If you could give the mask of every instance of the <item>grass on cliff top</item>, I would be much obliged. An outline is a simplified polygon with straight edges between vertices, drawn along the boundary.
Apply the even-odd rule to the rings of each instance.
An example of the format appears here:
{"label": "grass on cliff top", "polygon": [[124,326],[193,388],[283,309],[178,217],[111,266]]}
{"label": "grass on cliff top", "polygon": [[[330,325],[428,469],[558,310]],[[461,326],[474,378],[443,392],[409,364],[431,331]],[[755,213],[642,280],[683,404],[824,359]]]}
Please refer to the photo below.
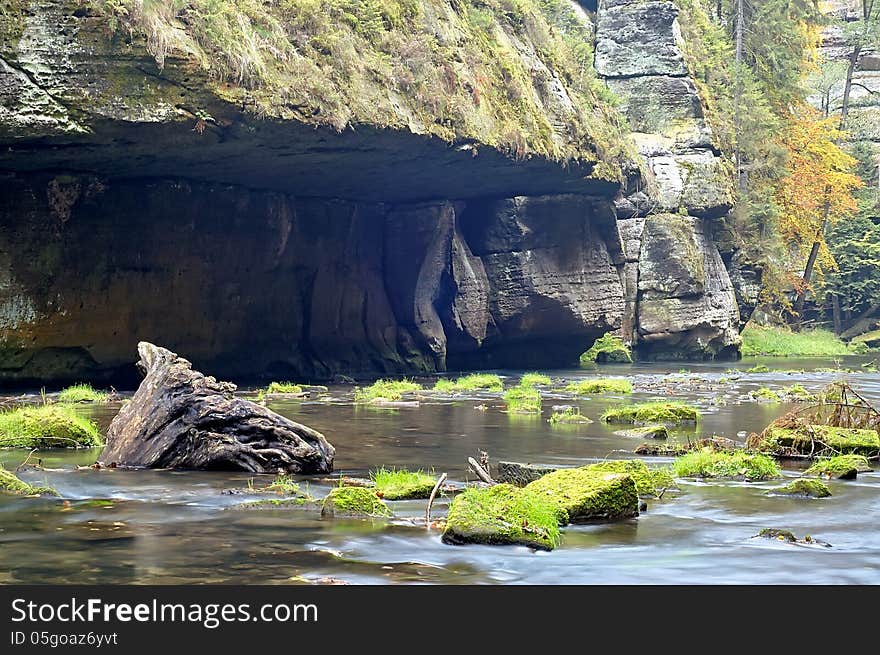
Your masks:
{"label": "grass on cliff top", "polygon": [[770,356],[783,357],[806,356],[839,356],[852,353],[847,345],[830,331],[818,329],[795,332],[782,328],[764,327],[748,324],[742,333],[742,356]]}
{"label": "grass on cliff top", "polygon": [[434,387],[434,391],[446,393],[452,393],[458,391],[476,391],[481,390],[497,392],[503,390],[503,383],[501,378],[497,374],[480,373],[460,377],[454,381],[447,379],[441,379],[436,382]]}
{"label": "grass on cliff top", "polygon": [[[537,155],[555,161],[587,161],[636,160],[612,96],[594,70],[591,28],[567,0],[316,0],[260,1],[178,0],[90,0],[106,22],[109,33],[142,35],[160,68],[174,55],[197,61],[213,77],[230,85],[218,85],[218,93],[255,106],[258,113],[331,126],[337,130],[363,123],[430,134],[446,140],[473,139],[519,159]],[[550,89],[561,84],[571,102],[560,101]]]}
{"label": "grass on cliff top", "polygon": [[771,457],[760,454],[749,454],[740,451],[730,452],[718,452],[707,448],[703,448],[683,455],[677,458],[673,464],[675,475],[679,477],[722,478],[743,478],[748,481],[766,480],[780,477],[781,473],[777,464]]}
{"label": "grass on cliff top", "polygon": [[405,469],[387,469],[383,467],[369,475],[375,484],[375,489],[378,496],[386,500],[421,499],[428,498],[435,484],[435,478],[421,470],[415,471],[409,471]]}
{"label": "grass on cliff top", "polygon": [[404,394],[422,390],[422,385],[409,380],[389,380],[381,379],[366,387],[355,387],[355,402],[360,403],[368,403],[382,401],[396,402],[401,400]]}
{"label": "grass on cliff top", "polygon": [[0,448],[38,448],[95,447],[104,445],[97,426],[94,422],[78,414],[72,406],[60,404],[22,407],[0,413]]}
{"label": "grass on cliff top", "polygon": [[95,390],[90,384],[78,384],[66,388],[60,392],[58,400],[62,403],[87,403],[92,402],[97,403],[106,402],[109,396],[107,393]]}
{"label": "grass on cliff top", "polygon": [[630,380],[615,378],[602,378],[598,379],[592,379],[569,383],[565,388],[565,391],[579,395],[610,393],[628,394],[632,392],[633,388]]}

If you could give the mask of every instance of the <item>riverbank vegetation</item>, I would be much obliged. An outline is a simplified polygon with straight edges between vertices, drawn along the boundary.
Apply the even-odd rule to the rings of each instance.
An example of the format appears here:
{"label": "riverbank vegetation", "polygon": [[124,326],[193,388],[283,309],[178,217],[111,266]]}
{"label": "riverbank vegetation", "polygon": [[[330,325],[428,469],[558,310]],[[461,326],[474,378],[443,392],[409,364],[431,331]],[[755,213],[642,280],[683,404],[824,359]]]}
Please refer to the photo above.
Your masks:
{"label": "riverbank vegetation", "polygon": [[748,324],[741,334],[743,342],[741,351],[744,356],[805,357],[832,357],[852,354],[851,349],[842,340],[829,330],[821,329],[804,330],[799,332],[780,327],[767,327]]}

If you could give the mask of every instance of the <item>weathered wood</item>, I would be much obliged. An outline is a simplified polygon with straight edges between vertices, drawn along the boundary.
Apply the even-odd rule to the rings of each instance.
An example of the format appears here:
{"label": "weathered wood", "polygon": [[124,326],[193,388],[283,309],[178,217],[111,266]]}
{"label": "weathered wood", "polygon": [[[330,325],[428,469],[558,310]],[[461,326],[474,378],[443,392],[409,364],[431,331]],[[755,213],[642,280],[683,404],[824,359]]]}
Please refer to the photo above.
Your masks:
{"label": "weathered wood", "polygon": [[131,401],[124,405],[111,424],[107,436],[107,444],[100,458],[105,465],[153,468],[239,470],[261,473],[324,473],[332,471],[335,449],[320,432],[285,418],[260,405],[234,396],[235,386],[193,370],[190,362],[174,353],[146,342],[138,344],[139,366],[146,376]]}

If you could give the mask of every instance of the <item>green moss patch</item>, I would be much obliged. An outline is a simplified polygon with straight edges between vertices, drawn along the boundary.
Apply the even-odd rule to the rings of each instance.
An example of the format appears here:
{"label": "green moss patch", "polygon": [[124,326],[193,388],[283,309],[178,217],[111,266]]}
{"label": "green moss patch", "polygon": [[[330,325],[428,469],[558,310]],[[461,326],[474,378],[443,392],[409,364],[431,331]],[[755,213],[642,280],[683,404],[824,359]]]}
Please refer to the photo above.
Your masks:
{"label": "green moss patch", "polygon": [[794,455],[812,455],[817,456],[830,453],[859,454],[871,457],[880,455],[880,436],[875,430],[865,429],[843,428],[826,425],[809,425],[789,428],[770,425],[761,435],[752,435],[748,441],[749,448],[779,456]]}
{"label": "green moss patch", "polygon": [[824,498],[832,495],[830,490],[827,485],[817,480],[799,479],[788,484],[778,488],[773,489],[767,492],[768,495],[779,495],[814,498]]}
{"label": "green moss patch", "polygon": [[582,395],[608,393],[630,394],[633,388],[629,380],[617,378],[601,378],[574,382],[569,384],[563,389],[567,392]]}
{"label": "green moss patch", "polygon": [[552,501],[560,509],[566,512],[571,522],[582,522],[600,520],[615,520],[637,516],[639,504],[638,492],[635,481],[630,475],[603,471],[588,466],[574,469],[562,469],[548,474],[529,484],[524,488]]}
{"label": "green moss patch", "polygon": [[615,432],[616,435],[632,438],[647,439],[652,439],[663,440],[668,438],[669,431],[666,425],[649,425],[629,430],[620,430]]}
{"label": "green moss patch", "polygon": [[552,384],[552,379],[547,375],[535,372],[531,372],[523,375],[520,381],[520,386],[548,386]]}
{"label": "green moss patch", "polygon": [[57,491],[49,487],[42,487],[34,486],[21,480],[13,473],[0,466],[0,493],[24,496],[46,495],[57,496],[59,495]]}
{"label": "green moss patch", "polygon": [[380,379],[368,387],[355,387],[355,402],[362,403],[395,402],[400,401],[404,395],[421,390],[423,386],[410,380],[390,380]]}
{"label": "green moss patch", "polygon": [[580,413],[579,408],[567,408],[566,410],[553,412],[549,420],[550,425],[583,425],[593,423],[590,418]]}
{"label": "green moss patch", "polygon": [[384,467],[370,474],[375,484],[375,491],[378,496],[386,500],[395,500],[428,498],[435,484],[435,478],[421,470],[413,472],[403,469],[386,469]]}
{"label": "green moss patch", "polygon": [[79,415],[72,406],[60,404],[19,408],[0,413],[0,447],[37,448],[93,447],[104,445],[97,424]]}
{"label": "green moss patch", "polygon": [[607,410],[601,417],[603,421],[610,423],[637,424],[658,424],[677,425],[685,423],[696,423],[700,416],[699,411],[693,407],[681,402],[650,402],[639,404],[631,404]]}
{"label": "green moss patch", "polygon": [[493,374],[479,373],[465,376],[459,378],[454,381],[447,379],[441,379],[436,382],[434,387],[434,391],[445,393],[449,393],[471,391],[485,391],[500,392],[503,388],[503,382],[499,375]]}
{"label": "green moss patch", "polygon": [[750,454],[743,452],[716,452],[707,448],[680,455],[673,464],[674,475],[681,477],[718,478],[741,479],[752,481],[766,480],[780,477],[781,473],[779,467],[773,459],[765,455],[759,454]]}
{"label": "green moss patch", "polygon": [[524,414],[533,414],[542,412],[542,403],[540,393],[532,387],[524,386],[518,386],[510,389],[504,394],[504,400],[507,406],[507,411],[511,413]]}
{"label": "green moss patch", "polygon": [[610,460],[587,466],[586,470],[626,474],[632,477],[636,485],[638,496],[655,498],[659,496],[667,489],[675,486],[674,480],[670,472],[664,469],[650,469],[642,460],[633,459],[629,460]]}
{"label": "green moss patch", "polygon": [[469,489],[455,497],[450,507],[442,541],[451,544],[517,544],[544,550],[551,550],[557,547],[561,540],[559,526],[561,517],[557,506],[540,495],[508,484],[500,484],[484,489]]}
{"label": "green moss patch", "polygon": [[338,487],[331,490],[324,500],[322,508],[322,516],[365,517],[389,517],[393,514],[388,507],[376,494],[374,490],[360,487]]}
{"label": "green moss patch", "polygon": [[595,341],[591,348],[584,352],[580,357],[580,363],[584,365],[594,363],[632,363],[632,356],[630,348],[624,342],[622,338],[612,333],[608,333]]}
{"label": "green moss patch", "polygon": [[771,402],[779,402],[781,398],[778,393],[766,387],[762,387],[758,389],[749,392],[749,396],[755,400]]}
{"label": "green moss patch", "polygon": [[865,456],[851,454],[849,455],[842,455],[816,461],[805,471],[805,475],[811,475],[822,477],[837,479],[855,479],[860,472],[868,472],[872,470],[869,462]]}
{"label": "green moss patch", "polygon": [[77,384],[66,388],[59,393],[59,402],[72,404],[81,403],[97,403],[106,402],[110,396],[105,392],[98,391],[88,384]]}

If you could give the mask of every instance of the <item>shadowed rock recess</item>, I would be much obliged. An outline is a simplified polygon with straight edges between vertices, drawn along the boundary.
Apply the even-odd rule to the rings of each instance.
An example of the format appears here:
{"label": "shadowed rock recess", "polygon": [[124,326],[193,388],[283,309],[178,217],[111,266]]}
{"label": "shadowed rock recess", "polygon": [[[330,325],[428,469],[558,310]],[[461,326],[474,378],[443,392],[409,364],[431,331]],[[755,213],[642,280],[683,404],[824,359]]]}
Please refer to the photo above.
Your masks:
{"label": "shadowed rock recess", "polygon": [[[4,0],[0,31],[0,383],[134,379],[129,355],[139,340],[161,342],[218,375],[238,378],[388,374],[488,367],[569,365],[605,331],[620,330],[644,357],[702,357],[736,355],[738,314],[730,280],[712,240],[713,219],[729,210],[729,181],[677,48],[676,8],[670,2],[601,1],[595,14],[571,2],[563,22],[536,3],[519,16],[425,0],[372,43],[326,9],[338,31],[302,42],[304,28],[289,17],[288,47],[257,81],[210,67],[222,56],[194,36],[198,25],[186,10],[124,25],[100,2]],[[595,62],[578,63],[589,79],[575,78],[562,62],[573,60],[572,38],[595,39]],[[594,91],[605,82],[620,96],[634,134],[620,133],[615,110]],[[409,54],[375,57],[393,69],[364,70],[378,45],[403,38]],[[429,74],[439,75],[436,90],[418,86]],[[321,80],[322,93],[301,91],[312,78]],[[644,31],[619,28],[648,16]],[[344,58],[336,49],[342,41],[359,56]],[[306,64],[311,77],[293,76]],[[314,46],[322,36],[334,46]],[[439,51],[447,64],[429,59]]]}

